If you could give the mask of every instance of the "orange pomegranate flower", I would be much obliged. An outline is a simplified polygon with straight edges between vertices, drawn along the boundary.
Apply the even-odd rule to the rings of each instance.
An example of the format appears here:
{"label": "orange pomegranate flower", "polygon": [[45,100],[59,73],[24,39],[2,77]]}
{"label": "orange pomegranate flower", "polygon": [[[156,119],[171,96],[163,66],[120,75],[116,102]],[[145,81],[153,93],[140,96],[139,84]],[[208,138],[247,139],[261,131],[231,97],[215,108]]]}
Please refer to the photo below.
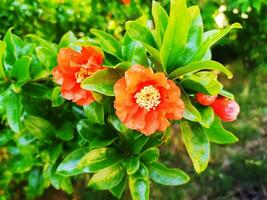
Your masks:
{"label": "orange pomegranate flower", "polygon": [[60,49],[58,56],[57,55],[58,66],[53,69],[52,73],[54,78],[57,83],[61,85],[62,96],[66,99],[71,100],[79,105],[87,105],[94,101],[94,99],[91,92],[83,89],[80,86],[81,82],[86,78],[96,71],[104,69],[102,65],[103,61],[103,53],[95,47],[88,46],[86,47],[82,47],[81,53],[69,48],[64,48]]}
{"label": "orange pomegranate flower", "polygon": [[125,5],[129,5],[131,2],[131,0],[121,0],[121,2]]}
{"label": "orange pomegranate flower", "polygon": [[156,131],[165,131],[170,124],[169,120],[181,120],[184,109],[184,104],[180,97],[180,88],[172,81],[167,79],[163,72],[154,73],[151,68],[146,68],[140,65],[134,65],[125,72],[125,76],[117,81],[114,86],[115,100],[114,105],[116,109],[116,113],[119,118],[128,128],[140,131],[146,135],[150,135]]}

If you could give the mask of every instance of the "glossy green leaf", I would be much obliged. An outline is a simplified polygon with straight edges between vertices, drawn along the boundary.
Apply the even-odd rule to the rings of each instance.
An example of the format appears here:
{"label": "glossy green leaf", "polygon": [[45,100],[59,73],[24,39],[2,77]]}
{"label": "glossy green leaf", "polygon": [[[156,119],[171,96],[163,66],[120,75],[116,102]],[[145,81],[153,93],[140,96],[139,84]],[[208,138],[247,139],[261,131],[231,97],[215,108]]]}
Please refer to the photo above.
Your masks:
{"label": "glossy green leaf", "polygon": [[11,33],[12,28],[9,28],[7,32],[5,36],[4,35],[4,40],[3,40],[6,44],[6,49],[4,59],[4,63],[6,68],[11,68],[14,64],[18,58],[17,51],[16,52],[16,47],[13,34],[12,35],[12,31]]}
{"label": "glossy green leaf", "polygon": [[72,31],[69,31],[63,35],[58,46],[58,50],[59,49],[66,47],[69,47],[71,43],[75,42],[77,39],[73,33]]}
{"label": "glossy green leaf", "polygon": [[200,173],[204,171],[208,165],[210,153],[210,148],[209,141],[204,129],[200,125],[196,123],[183,120],[181,122],[181,127],[183,139],[185,145],[188,153],[193,163],[193,165],[197,173]]}
{"label": "glossy green leaf", "polygon": [[79,162],[85,154],[89,152],[90,148],[86,147],[80,149],[78,149],[74,151],[67,155],[64,159],[59,165],[57,169],[57,173],[66,176],[72,176],[88,172],[84,169],[80,168],[78,170],[77,166]]}
{"label": "glossy green leaf", "polygon": [[5,70],[2,59],[3,59],[4,55],[5,52],[7,47],[6,42],[0,40],[0,80],[3,79],[7,78],[6,77],[5,72]]}
{"label": "glossy green leaf", "polygon": [[91,151],[84,155],[84,156],[79,162],[77,166],[78,169],[86,169],[87,172],[95,172],[102,169],[106,168],[120,161],[121,159],[117,151],[113,148],[107,147],[102,147],[104,148],[99,148],[91,150]]}
{"label": "glossy green leaf", "polygon": [[46,47],[45,47],[40,46],[35,49],[36,53],[37,56],[40,61],[48,70],[52,70],[53,68],[57,66],[57,54],[53,51],[50,49]]}
{"label": "glossy green leaf", "polygon": [[122,166],[121,167],[121,163],[118,163],[107,168],[97,171],[91,178],[88,184],[88,186],[94,189],[103,190],[109,189],[113,188],[119,184],[124,177],[125,173],[125,172]]}
{"label": "glossy green leaf", "polygon": [[226,68],[221,64],[218,62],[210,60],[206,61],[193,62],[183,67],[177,69],[172,72],[169,76],[171,79],[175,79],[179,77],[180,76],[184,75],[188,73],[193,73],[199,71],[208,69],[212,70],[216,70],[220,71],[224,73],[229,77],[227,78],[232,78],[233,76],[233,74]]}
{"label": "glossy green leaf", "polygon": [[25,37],[29,37],[36,41],[40,43],[40,45],[49,49],[55,53],[55,54],[57,53],[57,49],[55,45],[38,36],[34,34],[29,34]]}
{"label": "glossy green leaf", "polygon": [[104,125],[104,109],[103,104],[100,104],[96,102],[94,102],[86,106],[84,106],[84,111],[86,116],[91,123]]}
{"label": "glossy green leaf", "polygon": [[55,87],[52,91],[51,95],[52,107],[57,107],[61,106],[64,102],[66,100],[62,97],[61,92],[61,87]]}
{"label": "glossy green leaf", "polygon": [[26,157],[18,159],[12,161],[13,165],[10,168],[11,171],[16,174],[17,173],[21,174],[26,172],[30,171],[36,162],[36,160],[31,157]]}
{"label": "glossy green leaf", "polygon": [[70,121],[64,121],[62,125],[59,129],[56,130],[56,137],[57,137],[64,141],[69,141],[73,139],[74,135],[73,127],[73,123]]}
{"label": "glossy green leaf", "polygon": [[137,21],[130,21],[126,22],[126,28],[127,32],[132,39],[138,41],[139,41],[144,44],[146,44],[152,47],[156,48],[156,42],[150,30]]}
{"label": "glossy green leaf", "polygon": [[126,132],[128,129],[120,120],[116,115],[110,115],[108,118],[108,120],[117,131],[122,132]]}
{"label": "glossy green leaf", "polygon": [[119,42],[111,35],[103,31],[95,29],[91,29],[91,33],[95,35],[99,41],[101,48],[106,52],[110,54],[115,56],[116,57],[121,60],[122,58],[121,46]]}
{"label": "glossy green leaf", "polygon": [[197,109],[201,115],[201,121],[199,122],[203,127],[208,128],[211,126],[214,120],[214,113],[212,108],[208,106],[203,106],[199,105],[198,107],[197,105]]}
{"label": "glossy green leaf", "polygon": [[163,66],[165,69],[165,71],[169,72],[173,70],[183,54],[186,44],[188,36],[189,24],[189,17],[186,4],[186,0],[171,0],[171,5],[169,19],[167,28],[164,37],[162,46],[160,50],[161,58]]}
{"label": "glossy green leaf", "polygon": [[150,189],[149,184],[149,180],[148,176],[149,174],[148,170],[145,165],[141,164],[139,170],[134,174],[130,176],[129,177],[129,186],[131,194],[133,200],[149,200]]}
{"label": "glossy green leaf", "polygon": [[25,127],[28,131],[30,133],[37,138],[41,140],[49,138],[55,135],[55,129],[51,123],[45,119],[37,116],[29,115],[24,119],[24,125]]}
{"label": "glossy green leaf", "polygon": [[198,92],[200,92],[211,95],[215,95],[219,94],[223,87],[223,85],[218,81],[217,80],[217,76],[211,72],[199,72],[199,73],[188,75],[183,78],[179,83],[181,84],[183,88],[185,88]]}
{"label": "glossy green leaf", "polygon": [[83,119],[85,120],[80,120],[77,125],[77,129],[81,137],[86,140],[89,144],[91,148],[106,146],[112,143],[115,139],[115,137],[112,131],[108,127],[97,124],[94,124],[89,121],[89,120]]}
{"label": "glossy green leaf", "polygon": [[10,127],[13,131],[17,133],[21,131],[21,118],[23,106],[22,103],[22,99],[20,94],[12,93],[11,93],[7,95],[5,100],[6,110],[7,120]]}
{"label": "glossy green leaf", "polygon": [[155,37],[157,44],[158,47],[160,48],[162,44],[163,39],[168,23],[168,15],[164,9],[158,2],[154,1],[152,3],[152,14],[155,26]]}
{"label": "glossy green leaf", "polygon": [[150,148],[146,150],[142,153],[140,158],[142,162],[146,163],[150,163],[158,160],[159,156],[159,149],[155,147],[151,147],[153,148]]}
{"label": "glossy green leaf", "polygon": [[183,114],[183,118],[187,119],[188,120],[196,122],[200,122],[201,120],[201,116],[197,109],[193,106],[189,97],[184,90],[180,87],[181,89],[181,98],[185,105],[185,110]]}
{"label": "glossy green leaf", "polygon": [[222,96],[226,97],[230,99],[235,99],[233,94],[227,91],[222,89],[219,94]]}
{"label": "glossy green leaf", "polygon": [[32,58],[28,56],[23,56],[17,60],[12,68],[11,73],[12,76],[19,85],[21,86],[27,82],[30,78],[30,72],[29,70]]}
{"label": "glossy green leaf", "polygon": [[22,88],[23,91],[28,95],[34,98],[40,98],[45,97],[49,90],[49,88],[43,84],[37,83],[29,83],[25,85]]}
{"label": "glossy green leaf", "polygon": [[94,91],[108,96],[114,96],[113,87],[114,87],[114,83],[122,76],[123,76],[123,73],[118,70],[114,69],[104,69],[93,74],[82,82],[81,87],[86,90]]}
{"label": "glossy green leaf", "polygon": [[135,156],[132,156],[130,157],[126,159],[125,159],[124,163],[127,170],[127,174],[131,175],[132,174],[133,174],[138,170],[140,165],[140,161],[139,157]]}
{"label": "glossy green leaf", "polygon": [[149,164],[148,168],[151,179],[155,182],[163,185],[167,185],[176,186],[181,185],[187,183],[190,179],[190,177],[183,171],[179,169],[173,168],[168,168],[162,164],[158,162],[154,162],[150,164]]}
{"label": "glossy green leaf", "polygon": [[243,27],[238,23],[235,23],[224,29],[218,30],[212,30],[204,33],[201,45],[194,57],[192,61],[198,61],[202,60],[203,57],[210,47],[223,37],[230,31],[233,29],[238,29]]}
{"label": "glossy green leaf", "polygon": [[117,186],[114,187],[109,190],[112,194],[114,196],[118,198],[119,199],[121,199],[123,193],[126,187],[126,182],[127,184],[126,179],[127,181],[126,175],[120,182]]}
{"label": "glossy green leaf", "polygon": [[124,36],[122,43],[122,55],[124,59],[125,60],[129,61],[132,64],[140,64],[146,66],[148,65],[147,57],[146,55],[146,51],[144,47],[141,42],[133,40],[127,33]]}
{"label": "glossy green leaf", "polygon": [[192,59],[195,54],[198,50],[201,43],[203,31],[203,24],[201,14],[199,9],[198,6],[192,6],[187,9],[189,17],[189,23],[190,25],[187,40],[186,46],[182,56],[179,57],[179,60],[177,60],[177,66],[183,66],[189,63]]}
{"label": "glossy green leaf", "polygon": [[228,131],[223,128],[222,124],[220,119],[216,116],[213,123],[210,128],[206,128],[205,131],[210,141],[215,143],[222,144],[227,144],[234,143],[238,141],[238,139],[235,135]]}

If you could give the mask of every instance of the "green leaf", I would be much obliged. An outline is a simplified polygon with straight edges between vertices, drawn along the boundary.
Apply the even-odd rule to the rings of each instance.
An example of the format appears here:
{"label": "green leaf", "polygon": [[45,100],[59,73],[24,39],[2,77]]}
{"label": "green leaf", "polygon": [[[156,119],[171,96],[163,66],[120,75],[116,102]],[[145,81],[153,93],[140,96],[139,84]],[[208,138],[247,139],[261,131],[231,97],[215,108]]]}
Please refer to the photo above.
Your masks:
{"label": "green leaf", "polygon": [[66,100],[62,97],[61,92],[61,87],[55,87],[52,91],[51,95],[52,107],[57,107],[61,106],[64,102]]}
{"label": "green leaf", "polygon": [[223,85],[218,81],[217,80],[217,75],[216,75],[211,72],[198,72],[198,73],[185,76],[179,83],[181,84],[183,88],[186,88],[195,91],[200,92],[211,95],[215,95],[219,94],[223,87]]}
{"label": "green leaf", "polygon": [[146,51],[144,47],[141,42],[133,40],[127,33],[124,36],[122,43],[122,55],[125,61],[126,60],[132,63],[133,64],[140,64],[146,66],[148,65],[147,57],[146,55]]}
{"label": "green leaf", "polygon": [[133,174],[138,170],[140,165],[140,161],[139,157],[135,156],[132,156],[130,157],[126,159],[125,159],[124,163],[127,170],[127,174],[131,175],[132,174]]}
{"label": "green leaf", "polygon": [[11,73],[12,77],[15,78],[16,81],[19,86],[21,86],[25,84],[30,78],[30,72],[29,70],[32,58],[28,56],[23,56],[17,60],[12,68]]}
{"label": "green leaf", "polygon": [[13,160],[12,165],[9,170],[16,174],[18,173],[20,174],[30,171],[36,162],[36,160],[30,157],[24,157],[19,159]]}
{"label": "green leaf", "polygon": [[79,169],[75,166],[77,166],[79,162],[86,153],[89,152],[90,148],[86,147],[79,149],[74,151],[67,155],[64,159],[59,165],[57,169],[57,173],[66,176],[72,176],[88,172],[84,169],[80,168]]}
{"label": "green leaf", "polygon": [[45,47],[49,49],[56,54],[57,54],[57,49],[55,45],[38,36],[34,34],[29,34],[25,36],[28,37],[29,37],[38,42],[42,45],[41,46]]}
{"label": "green leaf", "polygon": [[113,69],[104,69],[93,74],[82,82],[81,87],[86,90],[93,91],[109,96],[114,96],[113,87],[116,81],[123,75],[119,70]]}
{"label": "green leaf", "polygon": [[200,122],[201,120],[201,116],[197,109],[193,106],[189,97],[186,93],[182,88],[183,87],[180,87],[181,91],[181,98],[185,105],[185,110],[183,114],[183,118],[187,119],[188,120],[196,122]]}
{"label": "green leaf", "polygon": [[129,21],[127,22],[126,23],[126,28],[127,32],[132,39],[138,41],[139,41],[144,44],[146,44],[150,46],[155,48],[157,47],[156,42],[150,30],[137,21]]}
{"label": "green leaf", "polygon": [[27,94],[34,98],[40,98],[45,97],[49,90],[49,88],[43,84],[37,83],[29,83],[25,85],[22,88],[23,91]]}
{"label": "green leaf", "polygon": [[157,44],[157,45],[159,48],[161,47],[163,38],[168,24],[168,15],[164,9],[158,2],[154,1],[152,3],[152,12],[153,18],[155,25],[155,37]]}
{"label": "green leaf", "polygon": [[90,180],[88,184],[88,186],[94,189],[100,190],[104,190],[113,188],[119,184],[124,177],[125,173],[125,172],[122,166],[121,167],[121,163],[118,163],[114,165],[104,169],[100,170],[93,175]]}
{"label": "green leaf", "polygon": [[57,54],[53,51],[50,49],[46,47],[45,47],[40,46],[35,49],[36,53],[37,56],[40,61],[48,70],[52,70],[53,68],[57,66]]}
{"label": "green leaf", "polygon": [[234,95],[231,93],[227,91],[222,89],[219,94],[222,96],[226,97],[230,99],[234,99]]}
{"label": "green leaf", "polygon": [[15,93],[11,93],[7,95],[5,100],[6,110],[7,120],[10,127],[13,131],[17,133],[21,131],[21,120],[22,110],[23,108],[21,95]]}
{"label": "green leaf", "polygon": [[95,35],[99,41],[101,48],[106,52],[112,55],[113,55],[119,59],[122,60],[122,56],[121,47],[120,43],[111,35],[103,31],[95,29],[91,29],[91,33]]}
{"label": "green leaf", "polygon": [[6,42],[2,41],[0,41],[0,79],[5,79],[6,77],[5,73],[5,69],[3,65],[3,61],[2,60],[7,47]]}
{"label": "green leaf", "polygon": [[201,121],[199,122],[203,127],[208,128],[211,126],[214,120],[214,113],[212,108],[207,106],[203,106],[199,105],[198,107],[197,105],[197,108],[201,115]]}
{"label": "green leaf", "polygon": [[180,76],[184,75],[188,73],[193,73],[199,71],[208,69],[212,70],[216,70],[220,71],[224,73],[229,77],[227,78],[232,78],[233,76],[233,74],[226,68],[221,64],[218,62],[210,60],[206,61],[193,62],[183,67],[177,69],[172,72],[169,76],[171,79],[175,79],[179,77]]}
{"label": "green leaf", "polygon": [[68,32],[64,34],[60,41],[59,46],[58,44],[58,49],[64,48],[65,47],[69,47],[69,45],[77,40],[77,39],[73,33],[72,31],[68,31]]}
{"label": "green leaf", "polygon": [[164,37],[162,46],[160,50],[161,58],[163,66],[165,70],[165,71],[169,72],[173,70],[177,63],[183,55],[187,40],[189,27],[189,17],[186,4],[186,0],[171,0],[171,4],[170,13],[168,24]]}
{"label": "green leaf", "polygon": [[149,163],[148,170],[149,168],[150,178],[155,182],[164,185],[176,186],[181,185],[187,183],[190,179],[190,177],[183,171],[179,169],[173,168],[172,169],[168,168],[162,164],[158,162],[154,162],[150,164]]}
{"label": "green leaf", "polygon": [[141,164],[139,170],[134,174],[129,176],[129,186],[131,194],[133,200],[149,200],[149,196],[150,192],[148,175],[149,175],[148,169],[144,166],[146,165]]}
{"label": "green leaf", "polygon": [[55,135],[55,129],[51,123],[45,119],[42,118],[37,116],[29,115],[24,119],[24,125],[25,127],[28,131],[30,133],[37,138],[41,140],[47,139]]}
{"label": "green leaf", "polygon": [[150,163],[158,160],[159,156],[159,149],[155,147],[153,147],[148,149],[142,153],[140,158],[142,162],[146,163]]}
{"label": "green leaf", "polygon": [[238,138],[230,132],[224,129],[222,125],[221,121],[216,115],[213,123],[210,128],[206,128],[205,131],[210,141],[215,143],[222,144],[227,144],[234,143],[238,141]]}
{"label": "green leaf", "polygon": [[185,145],[188,153],[193,163],[193,165],[197,173],[200,173],[204,171],[208,165],[210,153],[210,147],[208,138],[204,130],[199,124],[183,120],[181,122],[181,127],[183,139]]}
{"label": "green leaf", "polygon": [[203,57],[210,47],[223,37],[230,31],[233,29],[239,29],[243,27],[238,23],[235,23],[224,29],[218,30],[212,30],[204,33],[201,45],[197,52],[192,60],[193,61],[198,61],[202,60]]}
{"label": "green leaf", "polygon": [[77,129],[81,137],[87,141],[88,142],[89,142],[90,147],[93,148],[105,146],[110,145],[115,139],[115,137],[112,131],[108,127],[97,124],[94,124],[89,121],[89,120],[83,119],[85,120],[80,120],[77,125]]}
{"label": "green leaf", "polygon": [[118,153],[114,148],[110,148],[105,147],[101,148],[94,149],[87,153],[79,162],[77,166],[78,169],[84,169],[88,172],[95,172],[102,169],[106,168],[117,163],[121,160],[121,156]]}
{"label": "green leaf", "polygon": [[84,106],[84,110],[85,114],[89,121],[90,122],[96,124],[104,125],[105,124],[104,119],[104,109],[103,104],[100,104],[96,102],[94,102],[86,106]]}
{"label": "green leaf", "polygon": [[4,58],[4,62],[6,66],[4,66],[10,68],[14,65],[15,61],[18,59],[17,50],[16,52],[16,47],[13,34],[12,35],[12,31],[11,33],[12,28],[9,28],[5,36],[4,37],[4,41],[6,44],[6,49]]}
{"label": "green leaf", "polygon": [[56,133],[56,137],[60,138],[61,140],[68,141],[72,140],[74,136],[73,129],[73,125],[71,121],[64,121],[63,125],[58,129],[57,129]]}
{"label": "green leaf", "polygon": [[195,54],[198,50],[202,40],[203,28],[203,24],[201,14],[199,9],[198,6],[192,6],[187,9],[188,11],[190,28],[189,29],[187,41],[185,49],[182,56],[179,57],[179,60],[177,60],[177,66],[183,66],[189,63],[192,59]]}
{"label": "green leaf", "polygon": [[119,199],[121,198],[124,191],[126,187],[126,182],[127,184],[126,180],[126,176],[124,176],[124,177],[118,185],[110,189],[110,193],[111,192],[113,196],[117,197]]}
{"label": "green leaf", "polygon": [[128,129],[120,120],[115,114],[113,115],[109,115],[108,120],[112,125],[118,132],[126,132]]}

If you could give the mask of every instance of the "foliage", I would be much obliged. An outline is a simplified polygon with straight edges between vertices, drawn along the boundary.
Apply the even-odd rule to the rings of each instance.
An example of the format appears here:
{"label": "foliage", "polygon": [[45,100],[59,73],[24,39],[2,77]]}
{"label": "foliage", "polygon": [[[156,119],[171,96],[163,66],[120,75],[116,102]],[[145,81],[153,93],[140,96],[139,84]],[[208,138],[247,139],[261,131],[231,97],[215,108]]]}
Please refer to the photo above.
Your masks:
{"label": "foliage", "polygon": [[[169,16],[159,4],[154,2],[152,6],[152,13],[155,25],[153,30],[146,26],[146,21],[143,17],[126,23],[126,32],[122,40],[118,40],[104,32],[93,29],[92,33],[96,38],[83,37],[77,40],[71,31],[66,33],[58,44],[51,43],[36,35],[31,34],[23,40],[16,35],[9,28],[1,44],[1,63],[0,67],[1,85],[1,105],[0,110],[3,123],[1,129],[0,142],[2,154],[1,159],[2,163],[0,176],[3,198],[12,198],[12,187],[22,184],[25,192],[21,198],[33,199],[41,194],[50,186],[63,190],[70,194],[73,192],[72,181],[80,174],[90,174],[89,187],[99,190],[109,190],[116,198],[121,198],[125,189],[129,189],[133,199],[149,199],[151,180],[159,184],[177,186],[189,182],[189,175],[180,169],[168,167],[159,160],[159,145],[168,139],[170,128],[163,133],[156,133],[150,136],[146,136],[136,131],[128,129],[116,116],[113,106],[114,97],[113,84],[119,77],[109,75],[116,73],[121,77],[130,66],[137,63],[145,65],[157,71],[162,71],[181,88],[186,110],[180,124],[183,140],[196,172],[201,173],[206,169],[210,156],[210,142],[227,144],[236,141],[235,137],[221,126],[219,117],[214,119],[212,110],[207,107],[198,107],[192,96],[197,92],[202,92],[211,95],[226,95],[222,91],[223,87],[213,70],[221,71],[231,78],[232,74],[227,68],[215,61],[210,61],[210,47],[218,40],[227,34],[232,29],[241,27],[237,23],[223,29],[204,32],[200,13],[197,7],[186,8],[185,1],[173,1],[171,3],[171,9]],[[64,47],[71,47],[75,49],[88,45],[98,45],[105,53],[105,65],[109,68],[95,73],[82,82],[83,88],[94,92],[97,101],[89,105],[80,107],[64,100],[60,94],[60,88],[54,84],[51,78],[51,71],[57,64],[57,52]],[[217,132],[216,138],[210,136],[208,131],[215,127]],[[210,67],[202,67],[207,63]],[[178,18],[180,23],[175,23]],[[180,37],[175,36],[179,33]]]}

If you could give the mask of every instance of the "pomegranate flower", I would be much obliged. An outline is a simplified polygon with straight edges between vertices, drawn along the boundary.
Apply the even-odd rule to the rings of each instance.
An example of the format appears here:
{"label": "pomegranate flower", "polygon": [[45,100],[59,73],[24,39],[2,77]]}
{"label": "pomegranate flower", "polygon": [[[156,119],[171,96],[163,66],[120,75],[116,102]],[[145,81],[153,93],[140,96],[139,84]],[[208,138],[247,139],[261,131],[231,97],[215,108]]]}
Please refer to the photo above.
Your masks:
{"label": "pomegranate flower", "polygon": [[208,95],[201,93],[196,93],[195,98],[198,103],[204,106],[208,106],[212,104],[215,100],[217,97],[217,95],[213,95],[212,97],[212,95]]}
{"label": "pomegranate flower", "polygon": [[71,100],[79,105],[87,105],[94,101],[94,99],[91,92],[83,89],[80,86],[81,82],[86,78],[96,71],[104,69],[102,65],[104,56],[102,52],[95,47],[87,46],[82,48],[81,52],[77,52],[70,48],[64,48],[60,49],[58,56],[57,55],[58,66],[53,69],[52,73],[54,78],[57,83],[61,85],[62,96],[66,99]]}
{"label": "pomegranate flower", "polygon": [[237,102],[233,100],[228,99],[224,97],[218,97],[211,106],[213,109],[216,115],[220,117],[222,121],[229,122],[236,120],[237,117],[240,111],[240,108]]}
{"label": "pomegranate flower", "polygon": [[169,120],[178,120],[182,118],[183,112],[185,107],[183,102],[180,98],[181,93],[179,87],[172,81],[167,79],[164,73],[158,72],[159,73],[154,73],[151,68],[146,68],[140,65],[134,65],[125,72],[125,76],[117,81],[114,86],[115,100],[114,104],[116,111],[116,113],[119,118],[128,128],[140,131],[146,135],[150,135],[156,131],[165,131],[170,124]]}

